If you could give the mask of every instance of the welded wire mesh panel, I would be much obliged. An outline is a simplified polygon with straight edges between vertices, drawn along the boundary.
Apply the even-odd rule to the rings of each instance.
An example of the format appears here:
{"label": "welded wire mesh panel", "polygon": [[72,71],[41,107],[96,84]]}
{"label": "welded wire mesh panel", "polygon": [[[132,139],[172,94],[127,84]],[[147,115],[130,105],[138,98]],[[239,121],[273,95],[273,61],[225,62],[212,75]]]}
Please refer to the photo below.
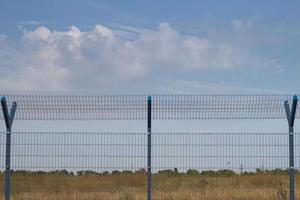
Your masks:
{"label": "welded wire mesh panel", "polygon": [[7,95],[7,100],[10,107],[13,101],[16,101],[18,106],[15,118],[17,120],[126,120],[146,119],[146,103],[147,95],[113,95],[91,96],[54,96],[20,95]]}
{"label": "welded wire mesh panel", "polygon": [[[236,198],[245,199],[286,199],[288,192],[288,133],[152,133],[153,199],[232,199]],[[15,132],[12,136],[12,193],[14,199],[35,198],[74,199],[146,199],[146,133],[87,133],[57,132],[53,133],[35,132]],[[295,150],[296,184],[299,179],[300,157],[297,153],[300,149],[298,134],[295,134]],[[299,196],[298,186],[296,187],[297,199]],[[0,142],[4,147],[4,136]],[[4,151],[1,151],[1,158],[4,158]]]}
{"label": "welded wire mesh panel", "polygon": [[[286,117],[284,106],[284,101],[287,100],[291,103],[293,95],[288,94],[258,95],[251,94],[247,95],[243,95],[239,94],[233,95],[222,94],[220,95],[210,94],[206,95],[153,95],[153,119],[229,119],[285,119]],[[296,116],[296,117],[300,117],[300,110],[298,110]]]}
{"label": "welded wire mesh panel", "polygon": [[[288,162],[289,156],[288,133],[152,133],[153,142],[152,165],[155,174],[153,178],[153,190],[154,199],[202,199],[209,200],[256,199],[286,199],[288,192]],[[297,154],[296,165],[300,167],[300,161]],[[298,139],[296,149],[299,149],[299,141]],[[299,188],[297,188],[297,194],[299,197]]]}
{"label": "welded wire mesh panel", "polygon": [[[46,197],[50,199],[146,199],[147,134],[143,133],[75,132],[13,132],[12,136],[11,167],[12,171],[11,188],[13,199],[42,199]],[[197,199],[214,200],[223,199],[227,200],[236,199],[287,199],[288,191],[288,172],[289,154],[288,133],[152,133],[152,145],[153,199]],[[152,95],[152,120],[237,119],[286,119],[284,104],[285,99],[291,103],[293,95],[287,94],[261,95]],[[147,95],[81,96],[34,96],[8,95],[7,99],[10,107],[13,101],[17,101],[18,107],[16,114],[16,119],[21,120],[147,120]],[[0,140],[0,171],[4,171],[5,151],[5,133],[1,133]],[[299,141],[299,137],[295,137],[295,166],[300,168]],[[300,118],[300,109],[297,109],[296,117]],[[1,173],[0,185],[3,185],[3,174]],[[300,198],[297,186],[296,196]],[[299,176],[297,168],[296,181]]]}
{"label": "welded wire mesh panel", "polygon": [[[238,95],[220,95],[210,94],[208,95],[203,94],[199,95],[153,95],[153,113],[152,115],[154,120],[177,119],[270,119],[285,119],[286,117],[283,104],[285,100],[291,101],[293,95],[289,94],[257,95],[252,94],[246,95],[236,94]],[[13,101],[17,101],[18,106],[15,119],[22,120],[113,120],[144,120],[147,116],[147,95],[116,95],[110,96],[106,95],[98,96],[57,96],[7,95],[9,106]],[[300,118],[300,109],[295,116]]]}
{"label": "welded wire mesh panel", "polygon": [[146,177],[145,173],[146,163],[146,134],[142,133],[113,133],[103,132],[99,133],[83,132],[21,132],[14,132],[12,135],[12,147],[11,164],[12,168],[11,187],[11,192],[13,199],[24,199],[26,196],[29,199],[45,199],[42,197],[47,197],[47,199],[123,199],[132,196],[135,198],[144,197],[146,190]]}

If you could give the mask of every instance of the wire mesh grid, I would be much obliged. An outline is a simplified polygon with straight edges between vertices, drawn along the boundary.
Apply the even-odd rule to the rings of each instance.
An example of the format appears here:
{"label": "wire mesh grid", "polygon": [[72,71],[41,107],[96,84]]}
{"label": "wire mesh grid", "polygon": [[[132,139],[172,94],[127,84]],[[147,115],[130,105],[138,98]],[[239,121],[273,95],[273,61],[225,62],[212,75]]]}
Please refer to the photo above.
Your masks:
{"label": "wire mesh grid", "polygon": [[[234,94],[231,95],[223,94],[218,95],[214,94],[209,94],[207,95],[153,95],[153,119],[158,119],[162,120],[167,119],[185,119],[189,120],[200,119],[220,120],[229,119],[285,119],[286,117],[285,111],[282,103],[286,100],[291,102],[293,95],[283,94],[259,95],[248,94],[250,95]],[[300,117],[300,111],[298,110],[296,117]]]}
{"label": "wire mesh grid", "polygon": [[[147,185],[146,169],[147,159],[147,133],[75,132],[13,132],[12,136],[11,175],[11,190],[13,199],[41,199],[46,198],[53,199],[146,199]],[[288,133],[157,133],[153,132],[152,137],[152,157],[153,199],[215,199],[288,199],[288,164],[289,154]],[[152,120],[176,120],[241,119],[287,119],[283,104],[286,99],[291,103],[292,95],[288,94],[260,95],[225,95],[152,95]],[[7,95],[8,104],[10,107],[13,101],[17,101],[18,105],[16,120],[147,120],[147,95],[83,96],[59,96]],[[0,138],[0,168],[2,177],[5,166],[5,133],[1,133]],[[299,155],[295,153],[296,178],[298,180]],[[299,151],[299,138],[295,133],[295,151]],[[296,198],[300,197],[297,186]],[[299,108],[295,116],[300,117]],[[3,176],[0,182],[3,185]]]}
{"label": "wire mesh grid", "polygon": [[[184,119],[188,120],[199,119],[286,119],[283,103],[286,99],[291,102],[293,95],[287,94],[253,95],[255,94],[243,95],[239,94],[233,95],[228,95],[224,94],[218,95],[213,94],[207,95],[179,95],[152,95],[153,99],[152,107],[153,113],[151,118],[155,120],[178,119]],[[126,95],[72,96],[49,96],[27,95],[7,95],[8,104],[11,105],[12,101],[18,101],[18,110],[15,119],[20,120],[143,120],[147,119],[147,95]],[[295,116],[300,118],[300,109]]]}
{"label": "wire mesh grid", "polygon": [[[216,199],[229,200],[238,198],[241,199],[287,199],[289,182],[288,170],[289,154],[288,133],[163,133],[154,133],[152,147],[153,151],[152,162],[152,167],[155,172],[153,184],[154,189],[153,193],[156,199]],[[296,155],[295,162],[297,178],[300,167],[299,155]],[[295,150],[299,152],[299,136],[295,142]],[[299,188],[296,193],[299,198]]]}
{"label": "wire mesh grid", "polygon": [[[146,164],[146,141],[145,134],[139,133],[90,132],[13,132],[12,136],[11,157],[11,192],[13,199],[22,199],[27,197],[29,199],[42,199],[43,196],[49,199],[121,199],[132,193],[137,196],[144,196],[143,194],[146,190],[146,176],[145,172]],[[4,144],[4,138],[1,136],[1,171],[4,171],[4,151],[2,151]]]}
{"label": "wire mesh grid", "polygon": [[146,95],[113,95],[91,96],[50,96],[28,95],[7,95],[7,99],[9,106],[14,101],[18,102],[18,110],[15,119],[20,120],[127,120],[146,119]]}
{"label": "wire mesh grid", "polygon": [[[244,199],[278,199],[288,191],[288,133],[201,133],[197,132],[191,133],[154,133],[152,135],[152,147],[153,199],[233,199],[237,197]],[[48,195],[50,199],[55,198],[64,199],[67,194],[72,199],[122,199],[126,198],[139,199],[146,199],[146,183],[147,133],[78,132],[12,132],[12,194],[17,200],[25,196],[37,198],[41,195]],[[1,133],[1,155],[0,160],[1,171],[4,171],[4,133]],[[300,167],[300,155],[295,154],[296,178]],[[300,137],[295,137],[295,153],[300,151]]]}

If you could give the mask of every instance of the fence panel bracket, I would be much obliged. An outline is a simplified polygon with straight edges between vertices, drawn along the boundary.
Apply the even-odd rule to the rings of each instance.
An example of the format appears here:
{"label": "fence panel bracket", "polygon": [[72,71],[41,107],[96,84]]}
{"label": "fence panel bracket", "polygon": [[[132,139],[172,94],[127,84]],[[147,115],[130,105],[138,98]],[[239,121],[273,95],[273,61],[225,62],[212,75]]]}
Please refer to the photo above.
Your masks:
{"label": "fence panel bracket", "polygon": [[295,198],[295,181],[294,158],[294,124],[297,106],[298,98],[295,94],[293,97],[291,109],[287,100],[284,104],[287,118],[289,127],[289,172],[290,182],[289,180],[290,188],[290,200],[294,200]]}
{"label": "fence panel bracket", "polygon": [[1,99],[1,103],[4,119],[6,127],[6,140],[5,167],[5,192],[5,200],[10,200],[10,174],[11,154],[11,130],[15,114],[17,108],[17,104],[14,100],[14,102],[12,102],[12,106],[10,110],[11,111],[9,111],[7,103],[6,98],[4,95]]}

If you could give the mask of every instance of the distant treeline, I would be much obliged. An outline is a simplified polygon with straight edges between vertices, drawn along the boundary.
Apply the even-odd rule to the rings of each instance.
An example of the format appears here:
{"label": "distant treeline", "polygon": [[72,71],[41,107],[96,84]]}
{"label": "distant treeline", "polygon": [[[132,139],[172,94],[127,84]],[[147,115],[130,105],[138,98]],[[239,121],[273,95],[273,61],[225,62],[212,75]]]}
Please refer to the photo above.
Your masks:
{"label": "distant treeline", "polygon": [[[174,170],[170,169],[161,170],[155,173],[151,173],[154,175],[158,175],[179,176],[237,176],[248,175],[271,174],[288,174],[289,170],[287,169],[278,169],[268,170],[257,168],[255,172],[250,172],[246,171],[238,173],[232,170],[225,169],[221,170],[211,170],[199,171],[194,169],[190,169],[185,172],[179,172],[177,168],[172,169]],[[121,171],[117,170],[100,172],[96,172],[91,170],[80,171],[74,172],[65,170],[45,171],[39,171],[19,170],[11,170],[11,175],[30,175],[34,176],[45,175],[54,175],[77,176],[98,176],[131,175],[136,174],[146,175],[147,173],[146,169],[143,168],[135,171],[125,170]],[[294,173],[298,173],[300,172],[297,168]],[[0,171],[0,175],[3,175],[4,171]]]}

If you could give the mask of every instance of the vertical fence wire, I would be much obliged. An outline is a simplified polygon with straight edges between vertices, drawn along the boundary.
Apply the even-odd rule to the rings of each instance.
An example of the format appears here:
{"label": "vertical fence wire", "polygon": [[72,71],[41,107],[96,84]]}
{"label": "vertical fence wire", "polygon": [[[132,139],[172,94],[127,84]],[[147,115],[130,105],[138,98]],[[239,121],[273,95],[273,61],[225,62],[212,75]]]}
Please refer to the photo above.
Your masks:
{"label": "vertical fence wire", "polygon": [[123,199],[133,194],[134,198],[140,198],[146,196],[146,165],[145,161],[147,157],[146,152],[147,145],[144,133],[125,133],[103,132],[15,132],[12,136],[12,150],[11,161],[12,165],[11,178],[11,193],[13,199],[22,199],[26,197],[30,199],[46,197],[49,199]]}
{"label": "vertical fence wire", "polygon": [[[232,199],[236,197],[243,199],[278,199],[287,197],[288,185],[288,133],[195,133],[152,133],[152,139],[153,199]],[[65,194],[73,195],[75,199],[86,199],[93,197],[105,199],[120,199],[128,197],[139,199],[146,199],[146,174],[147,144],[145,133],[106,133],[74,132],[15,132],[12,136],[12,194],[16,200],[27,195],[34,197],[55,194],[57,198],[62,198]],[[299,179],[300,157],[297,153],[295,154],[296,180]],[[299,137],[295,137],[295,153],[299,151]],[[299,189],[296,184],[296,193],[299,198]],[[4,146],[4,140],[1,140],[1,146]],[[0,157],[4,157],[3,150]]]}
{"label": "vertical fence wire", "polygon": [[[293,95],[289,94],[272,94],[268,95],[264,94],[257,95],[253,94],[245,95],[240,94],[232,95],[215,95],[211,94],[191,95],[152,95],[153,99],[152,111],[153,110],[152,120],[192,120],[205,119],[209,120],[220,119],[286,119],[283,103],[286,99],[291,102]],[[8,104],[11,105],[12,101],[18,101],[18,111],[15,118],[17,120],[147,120],[147,95],[113,95],[83,96],[48,96],[26,95],[7,95]],[[300,118],[300,109],[297,109],[296,118]],[[1,115],[0,119],[4,119]]]}
{"label": "vertical fence wire", "polygon": [[[229,200],[237,198],[242,199],[288,199],[288,133],[252,133],[242,132],[234,133],[216,132],[170,133],[152,133],[151,157],[153,186],[152,199],[196,199],[215,200],[222,199]],[[147,133],[80,132],[12,132],[12,183],[11,191],[14,199],[40,199],[44,197],[51,199],[146,199],[147,187]],[[198,120],[257,119],[286,119],[283,103],[287,99],[290,103],[293,95],[285,94],[259,95],[207,95],[153,95],[152,120]],[[60,96],[8,95],[8,103],[10,108],[12,101],[17,101],[18,105],[16,120],[147,120],[147,95],[78,96]],[[0,169],[2,178],[5,166],[4,162],[5,146],[5,134],[1,132],[0,141]],[[296,183],[299,178],[299,137],[295,133],[295,151]],[[299,190],[296,184],[296,198],[299,198]],[[299,108],[295,117],[300,118]],[[0,183],[3,186],[3,177]]]}
{"label": "vertical fence wire", "polygon": [[[288,199],[288,148],[288,133],[153,133],[153,157],[154,183],[153,183],[155,199],[217,199],[228,200],[237,198],[244,199]],[[299,155],[296,158],[297,174],[300,168]],[[296,142],[296,148],[299,149],[299,139]],[[297,188],[299,194],[299,188]]]}

